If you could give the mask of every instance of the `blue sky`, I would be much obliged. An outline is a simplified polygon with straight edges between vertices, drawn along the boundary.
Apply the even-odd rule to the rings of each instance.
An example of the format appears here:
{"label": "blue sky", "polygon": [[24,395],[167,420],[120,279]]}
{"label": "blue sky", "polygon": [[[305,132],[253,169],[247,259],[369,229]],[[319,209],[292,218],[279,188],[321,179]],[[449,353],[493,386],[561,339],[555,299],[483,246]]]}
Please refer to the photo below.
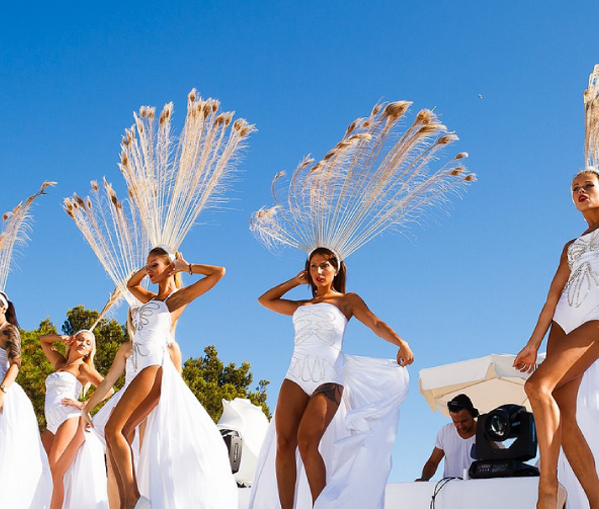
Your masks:
{"label": "blue sky", "polygon": [[[139,106],[175,102],[175,126],[182,126],[187,92],[193,87],[256,125],[226,209],[203,214],[181,248],[190,261],[225,265],[228,272],[221,284],[190,307],[179,324],[178,335],[185,357],[201,355],[205,344],[215,343],[223,361],[250,361],[256,379],[270,379],[269,402],[273,406],[293,348],[292,320],[260,308],[255,299],[266,289],[298,273],[303,263],[303,254],[289,249],[274,257],[248,231],[250,213],[270,203],[270,182],[276,171],[293,169],[308,152],[320,158],[339,140],[350,121],[367,113],[378,100],[412,100],[412,119],[419,108],[434,108],[448,127],[461,137],[453,149],[471,153],[467,165],[480,179],[438,224],[412,231],[410,236],[383,234],[348,259],[349,290],[358,292],[373,310],[411,344],[417,358],[410,371],[413,392],[404,406],[391,481],[407,481],[417,477],[433,446],[436,431],[447,420],[431,412],[417,388],[418,369],[493,353],[516,353],[526,341],[535,322],[564,243],[586,229],[569,198],[570,178],[584,163],[583,94],[590,71],[599,59],[599,48],[594,39],[599,6],[592,1],[552,2],[397,1],[373,2],[308,1],[302,2],[167,2],[35,3],[5,5],[0,23],[0,209],[7,210],[36,190],[43,179],[60,182],[34,207],[35,222],[28,247],[22,250],[6,286],[25,328],[35,328],[46,315],[60,326],[68,309],[77,304],[100,309],[113,288],[72,221],[61,210],[62,197],[87,194],[90,180],[106,176],[122,194],[123,184],[117,165],[121,135]],[[347,352],[393,358],[395,350],[352,319],[346,338]],[[304,299],[308,290],[299,288],[292,296]],[[124,305],[115,316],[124,318]]]}

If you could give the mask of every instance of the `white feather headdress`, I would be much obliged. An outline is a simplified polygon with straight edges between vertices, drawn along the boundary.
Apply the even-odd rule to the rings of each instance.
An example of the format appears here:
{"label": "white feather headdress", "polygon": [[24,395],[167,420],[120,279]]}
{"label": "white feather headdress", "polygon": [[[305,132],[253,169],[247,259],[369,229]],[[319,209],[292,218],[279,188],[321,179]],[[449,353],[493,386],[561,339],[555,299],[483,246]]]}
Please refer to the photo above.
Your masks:
{"label": "white feather headdress", "polygon": [[467,174],[458,161],[468,156],[465,152],[459,154],[436,170],[430,169],[443,149],[458,138],[446,128],[430,110],[420,110],[411,126],[400,132],[401,121],[411,104],[405,101],[376,105],[368,117],[358,119],[351,123],[341,141],[317,163],[308,158],[304,159],[294,172],[286,186],[279,185],[284,172],[278,173],[273,180],[272,189],[275,205],[267,209],[263,208],[253,214],[250,229],[269,247],[286,245],[298,248],[308,253],[319,247],[329,248],[343,260],[387,228],[402,229],[419,220],[429,208],[446,204],[451,194],[459,194],[466,184],[475,180],[474,174]]}
{"label": "white feather headdress", "polygon": [[63,207],[65,211],[74,221],[116,287],[101,315],[102,316],[123,296],[131,307],[141,304],[127,289],[127,282],[133,273],[145,264],[145,258],[150,248],[149,241],[137,211],[128,200],[120,201],[111,184],[104,179],[101,188],[95,180],[91,182],[92,190],[84,199],[75,194],[70,198],[65,198]]}
{"label": "white feather headdress", "polygon": [[57,182],[47,182],[43,183],[38,192],[17,205],[14,209],[3,214],[3,218],[2,227],[0,233],[0,291],[4,291],[8,275],[10,269],[11,261],[15,245],[19,243],[25,243],[28,239],[28,233],[31,228],[31,219],[30,208],[36,198],[44,194],[47,187],[54,186]]}
{"label": "white feather headdress", "polygon": [[156,122],[155,108],[142,107],[138,115],[134,113],[135,123],[123,136],[120,168],[128,186],[130,197],[138,211],[152,246],[165,245],[174,251],[178,249],[203,208],[220,203],[229,178],[235,169],[235,164],[245,140],[256,128],[243,119],[233,120],[234,112],[219,112],[219,102],[214,99],[203,100],[193,89],[188,96],[187,113],[184,127],[177,143],[171,132],[172,102],[165,105]]}
{"label": "white feather headdress", "polygon": [[585,117],[585,162],[587,168],[593,168],[599,172],[599,76],[599,65],[595,65],[593,71],[589,77],[589,84],[584,93]]}

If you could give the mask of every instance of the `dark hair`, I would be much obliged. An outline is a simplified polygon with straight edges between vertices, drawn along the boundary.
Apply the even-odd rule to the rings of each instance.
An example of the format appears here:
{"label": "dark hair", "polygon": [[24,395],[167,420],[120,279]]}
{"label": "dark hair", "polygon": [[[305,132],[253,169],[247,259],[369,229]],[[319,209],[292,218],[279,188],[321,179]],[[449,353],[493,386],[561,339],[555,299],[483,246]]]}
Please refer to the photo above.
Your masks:
{"label": "dark hair", "polygon": [[343,261],[339,262],[337,255],[330,249],[323,247],[318,247],[311,252],[305,264],[305,269],[307,272],[308,281],[311,288],[312,296],[316,296],[317,288],[312,280],[309,269],[311,260],[317,253],[325,257],[333,267],[338,271],[333,281],[333,288],[340,293],[345,293],[346,283],[346,267]]}
{"label": "dark hair", "polygon": [[4,313],[6,319],[10,324],[14,326],[18,329],[20,329],[16,314],[16,311],[13,303],[7,299],[8,303],[8,306]]}
{"label": "dark hair", "polygon": [[[156,247],[151,249],[148,256],[153,255],[162,257],[164,262],[169,265],[175,262],[171,259],[171,255],[164,248],[160,247]],[[182,279],[180,273],[176,272],[174,275],[176,288],[179,289],[183,286],[182,283]]]}
{"label": "dark hair", "polygon": [[473,418],[478,417],[479,413],[478,409],[474,408],[473,403],[467,395],[463,394],[459,394],[447,403],[447,407],[450,413],[457,413],[465,409],[470,413]]}

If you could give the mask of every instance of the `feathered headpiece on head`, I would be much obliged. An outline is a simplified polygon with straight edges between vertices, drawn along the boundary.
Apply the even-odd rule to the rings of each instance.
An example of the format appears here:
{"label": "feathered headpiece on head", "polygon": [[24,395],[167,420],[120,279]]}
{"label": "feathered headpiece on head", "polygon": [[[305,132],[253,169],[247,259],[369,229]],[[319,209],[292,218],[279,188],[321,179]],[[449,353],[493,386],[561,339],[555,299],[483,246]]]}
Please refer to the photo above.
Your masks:
{"label": "feathered headpiece on head", "polygon": [[165,245],[173,251],[177,251],[202,209],[221,202],[228,179],[235,169],[235,163],[246,138],[256,129],[243,119],[233,120],[234,112],[219,112],[219,102],[214,99],[203,100],[194,89],[188,94],[187,115],[183,129],[177,143],[171,132],[172,103],[166,104],[156,121],[155,108],[143,107],[134,115],[135,123],[123,136],[120,168],[128,187],[130,198],[138,210],[152,246]]}
{"label": "feathered headpiece on head", "polygon": [[12,211],[4,213],[2,219],[3,219],[2,226],[0,233],[0,290],[4,291],[11,263],[14,247],[18,243],[25,243],[28,239],[28,232],[31,228],[31,218],[30,209],[35,199],[44,194],[47,187],[54,186],[57,182],[47,182],[43,183],[38,192],[17,205]]}
{"label": "feathered headpiece on head", "polygon": [[278,173],[273,180],[272,189],[275,205],[268,209],[263,208],[253,214],[250,228],[267,246],[288,245],[309,253],[318,247],[325,247],[333,251],[342,260],[388,228],[401,229],[419,220],[429,208],[447,203],[450,194],[457,193],[468,183],[475,180],[474,174],[467,174],[458,161],[468,156],[461,152],[437,170],[431,170],[431,163],[437,160],[440,151],[459,138],[445,128],[431,110],[421,110],[410,127],[400,132],[400,124],[411,103],[406,101],[375,105],[369,117],[359,118],[350,124],[342,140],[317,163],[306,157],[293,173],[287,186],[279,186],[284,172]]}
{"label": "feathered headpiece on head", "polygon": [[593,71],[589,77],[589,84],[584,93],[585,117],[585,161],[586,169],[599,173],[599,76],[599,65],[595,65]]}
{"label": "feathered headpiece on head", "polygon": [[144,265],[145,256],[149,250],[149,240],[141,223],[138,212],[127,200],[120,201],[110,183],[104,178],[101,188],[95,180],[91,182],[92,190],[84,199],[75,194],[70,198],[65,198],[63,207],[65,211],[74,221],[107,273],[114,283],[116,288],[96,322],[118,301],[120,297],[124,297],[130,306],[140,305],[139,301],[129,292],[126,285],[128,280],[134,272]]}

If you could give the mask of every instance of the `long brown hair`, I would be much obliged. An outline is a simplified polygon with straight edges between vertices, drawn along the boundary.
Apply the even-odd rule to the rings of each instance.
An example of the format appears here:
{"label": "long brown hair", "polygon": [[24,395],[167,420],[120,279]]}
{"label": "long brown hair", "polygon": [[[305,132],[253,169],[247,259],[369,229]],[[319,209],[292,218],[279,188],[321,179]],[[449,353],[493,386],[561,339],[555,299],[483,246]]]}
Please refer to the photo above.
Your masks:
{"label": "long brown hair", "polygon": [[345,293],[346,283],[346,267],[344,262],[339,260],[336,254],[330,249],[323,247],[318,247],[311,252],[305,263],[305,269],[307,272],[308,281],[311,288],[312,296],[316,296],[317,288],[311,277],[309,269],[312,258],[317,254],[324,256],[330,264],[334,267],[338,274],[334,277],[333,284],[333,288],[340,293]]}

